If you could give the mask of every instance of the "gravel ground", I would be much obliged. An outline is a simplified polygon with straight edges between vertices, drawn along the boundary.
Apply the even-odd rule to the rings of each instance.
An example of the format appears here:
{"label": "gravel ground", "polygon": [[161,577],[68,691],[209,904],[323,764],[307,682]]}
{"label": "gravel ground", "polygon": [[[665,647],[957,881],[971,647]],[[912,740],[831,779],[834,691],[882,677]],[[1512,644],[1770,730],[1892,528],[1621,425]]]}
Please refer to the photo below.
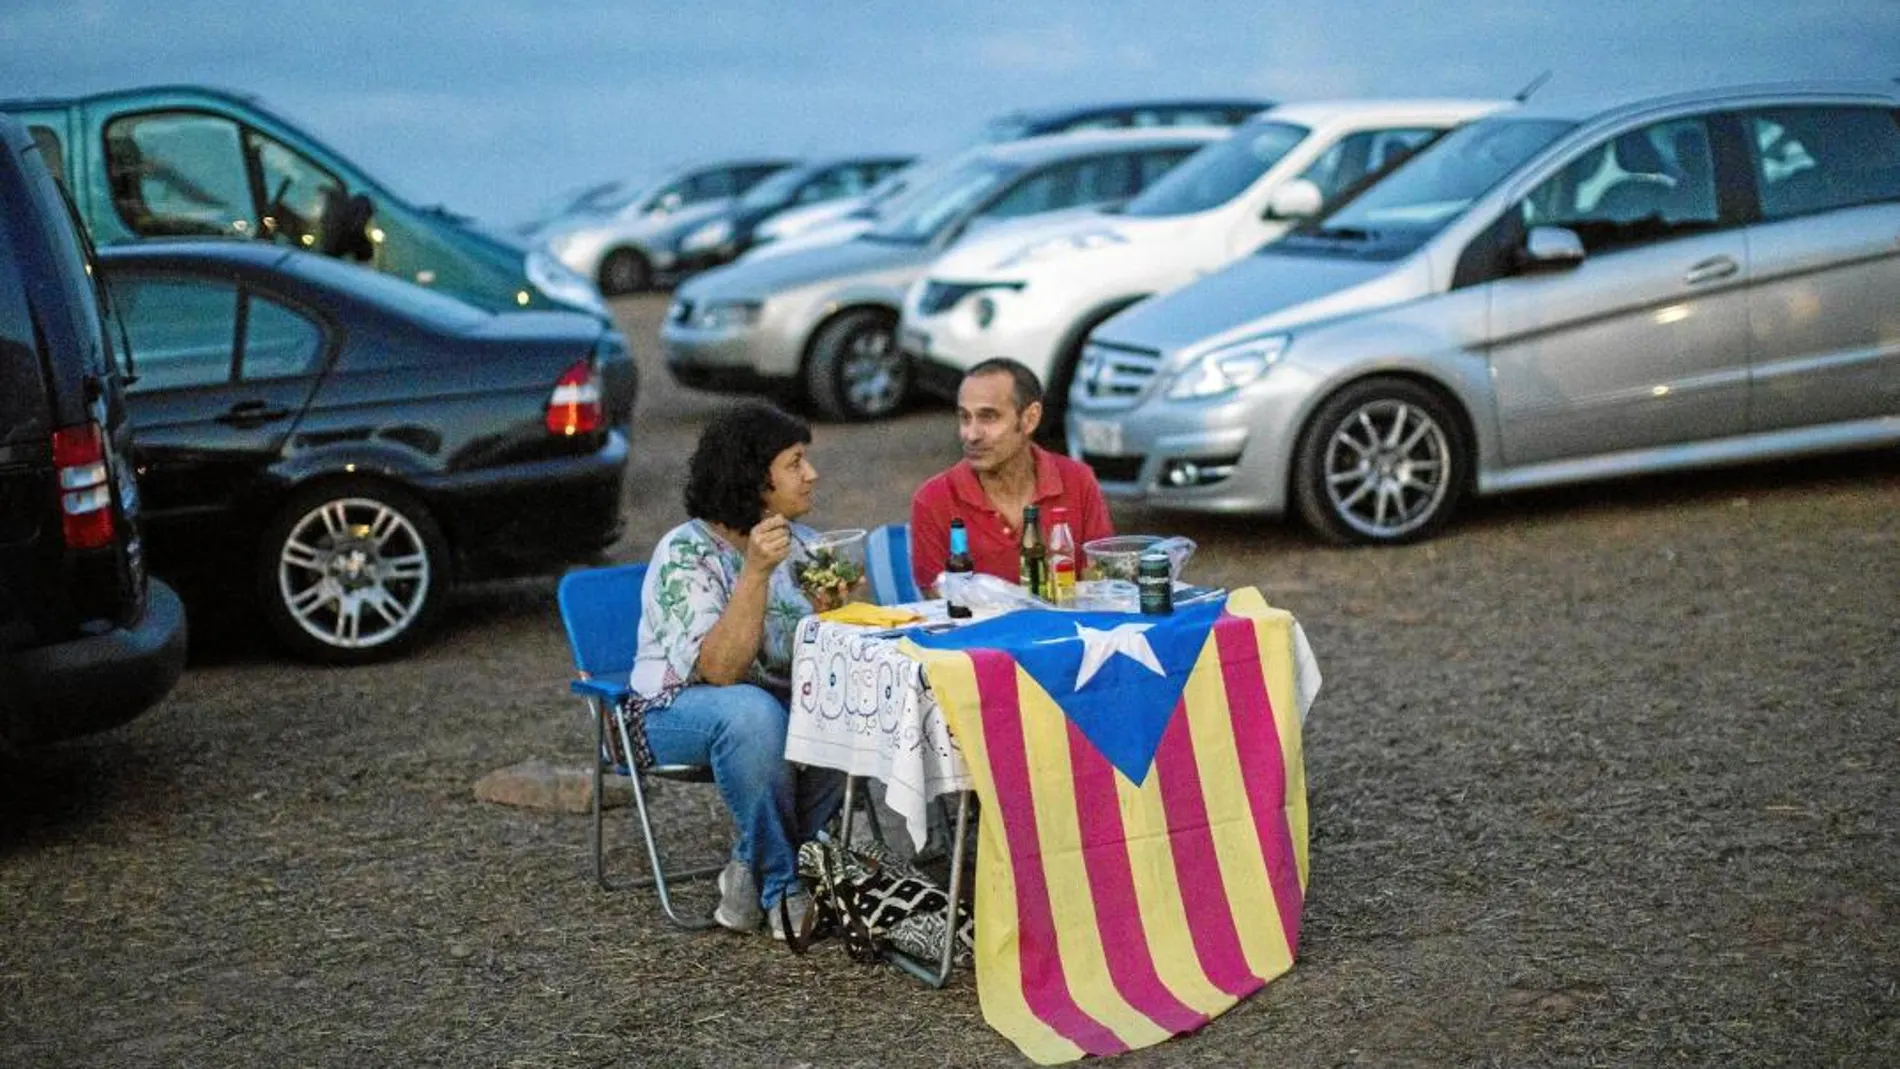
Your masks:
{"label": "gravel ground", "polygon": [[[1122,530],[1188,533],[1202,544],[1191,571],[1198,581],[1255,586],[1303,620],[1326,676],[1306,737],[1313,831],[1312,880],[1296,969],[1195,1035],[1117,1059],[1117,1065],[1889,1066],[1900,1047],[1900,656],[1900,454],[1886,453],[1516,497],[1475,506],[1439,541],[1389,552],[1333,550],[1282,524],[1118,512]],[[967,972],[938,993],[883,968],[856,968],[833,943],[799,959],[763,938],[673,932],[645,893],[603,894],[591,884],[585,817],[503,809],[472,800],[473,779],[530,755],[580,763],[592,738],[564,687],[567,661],[550,579],[464,589],[442,633],[406,661],[331,671],[288,663],[255,637],[254,623],[194,607],[194,666],[170,699],[126,729],[0,766],[0,1065],[964,1066],[1026,1063],[983,1023]],[[822,525],[901,520],[913,485],[955,457],[952,415],[929,407],[882,425],[816,428]],[[660,296],[618,303],[645,369],[623,559],[637,557],[682,516],[677,488],[698,426],[723,400],[674,388],[655,359]],[[707,790],[663,791],[671,826],[714,855],[722,820]]]}

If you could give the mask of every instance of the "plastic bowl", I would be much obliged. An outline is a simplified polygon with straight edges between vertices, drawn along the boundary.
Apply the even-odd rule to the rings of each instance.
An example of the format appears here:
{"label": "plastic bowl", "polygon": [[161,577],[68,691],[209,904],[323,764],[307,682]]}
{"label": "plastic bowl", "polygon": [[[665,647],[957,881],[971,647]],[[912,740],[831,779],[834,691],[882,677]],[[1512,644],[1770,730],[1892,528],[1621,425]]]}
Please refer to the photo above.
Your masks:
{"label": "plastic bowl", "polygon": [[840,562],[848,562],[856,571],[849,581],[854,583],[865,575],[865,529],[839,529],[820,533],[815,536],[804,538],[802,552],[794,551],[798,563],[793,566],[802,586],[810,586],[804,582],[803,572],[806,565],[813,557],[826,554]]}
{"label": "plastic bowl", "polygon": [[1171,577],[1178,581],[1187,562],[1198,546],[1192,540],[1181,536],[1167,537],[1144,535],[1121,535],[1092,540],[1083,545],[1086,577],[1093,579],[1118,579],[1132,582],[1137,579],[1139,558],[1143,553],[1159,549],[1170,557]]}

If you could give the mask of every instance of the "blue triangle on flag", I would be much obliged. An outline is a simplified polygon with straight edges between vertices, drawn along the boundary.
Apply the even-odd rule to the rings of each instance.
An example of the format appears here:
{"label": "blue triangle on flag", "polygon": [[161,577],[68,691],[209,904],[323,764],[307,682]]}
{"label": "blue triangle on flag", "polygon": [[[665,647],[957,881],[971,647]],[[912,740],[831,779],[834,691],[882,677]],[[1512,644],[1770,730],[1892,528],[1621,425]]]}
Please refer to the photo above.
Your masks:
{"label": "blue triangle on flag", "polygon": [[936,649],[995,649],[1009,654],[1051,698],[1110,763],[1136,784],[1143,783],[1193,667],[1224,607],[1217,602],[1184,608],[1168,616],[1043,610],[1019,611],[945,633],[910,635],[918,645]]}

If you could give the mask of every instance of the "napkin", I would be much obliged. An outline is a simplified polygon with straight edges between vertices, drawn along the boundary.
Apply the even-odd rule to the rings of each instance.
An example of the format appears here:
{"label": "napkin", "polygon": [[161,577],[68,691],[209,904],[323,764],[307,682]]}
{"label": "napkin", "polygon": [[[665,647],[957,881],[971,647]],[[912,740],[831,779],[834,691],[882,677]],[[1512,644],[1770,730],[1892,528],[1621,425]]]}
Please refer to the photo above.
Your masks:
{"label": "napkin", "polygon": [[820,614],[821,619],[833,622],[872,627],[891,627],[921,621],[925,617],[911,610],[885,607],[859,602],[852,602]]}

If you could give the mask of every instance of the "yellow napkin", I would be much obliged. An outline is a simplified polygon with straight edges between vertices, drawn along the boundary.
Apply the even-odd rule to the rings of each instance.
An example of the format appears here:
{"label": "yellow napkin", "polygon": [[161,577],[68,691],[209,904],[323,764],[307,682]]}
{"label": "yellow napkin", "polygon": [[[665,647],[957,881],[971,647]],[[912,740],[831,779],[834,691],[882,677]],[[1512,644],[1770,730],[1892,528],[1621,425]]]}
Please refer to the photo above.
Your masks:
{"label": "yellow napkin", "polygon": [[872,627],[891,627],[923,620],[922,615],[910,610],[884,607],[862,602],[852,602],[820,614],[822,619],[833,622]]}

